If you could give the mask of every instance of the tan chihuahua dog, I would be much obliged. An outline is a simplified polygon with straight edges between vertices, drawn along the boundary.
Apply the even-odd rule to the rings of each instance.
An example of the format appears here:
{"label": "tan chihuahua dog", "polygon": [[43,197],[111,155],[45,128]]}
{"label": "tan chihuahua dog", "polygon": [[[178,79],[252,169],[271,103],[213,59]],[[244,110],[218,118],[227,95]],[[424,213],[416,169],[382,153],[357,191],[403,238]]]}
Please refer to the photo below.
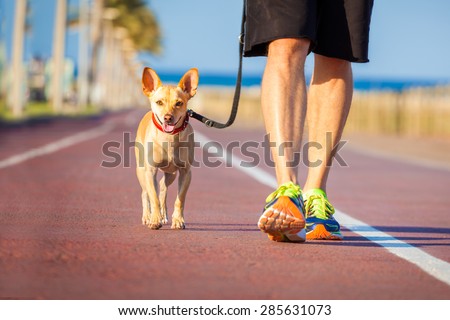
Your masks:
{"label": "tan chihuahua dog", "polygon": [[[191,172],[190,167],[194,157],[194,139],[193,130],[188,121],[187,106],[188,102],[196,93],[198,82],[198,71],[194,68],[189,70],[181,79],[177,86],[171,86],[163,85],[155,71],[149,68],[144,68],[142,79],[143,93],[149,98],[151,109],[143,118],[139,125],[136,138],[135,147],[137,166],[137,176],[142,189],[142,204],[143,208],[142,223],[153,229],[158,229],[168,222],[166,200],[168,186],[175,180],[177,171],[179,172],[178,192],[172,217],[172,229],[185,229],[185,224],[183,212],[186,196],[191,180]],[[159,168],[164,173],[159,185],[159,198],[157,192],[157,172]]]}

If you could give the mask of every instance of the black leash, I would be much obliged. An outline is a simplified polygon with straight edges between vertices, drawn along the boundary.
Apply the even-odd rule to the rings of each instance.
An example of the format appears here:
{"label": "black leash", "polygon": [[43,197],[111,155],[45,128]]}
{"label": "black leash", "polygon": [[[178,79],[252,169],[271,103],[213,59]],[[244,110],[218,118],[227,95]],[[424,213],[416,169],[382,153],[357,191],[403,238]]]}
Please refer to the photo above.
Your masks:
{"label": "black leash", "polygon": [[232,125],[235,119],[237,114],[240,97],[242,78],[242,66],[244,43],[244,36],[245,14],[245,0],[244,1],[244,6],[242,19],[241,26],[241,33],[239,37],[239,65],[234,95],[233,102],[230,115],[228,120],[225,124],[217,122],[197,113],[189,108],[188,115],[193,118],[205,124],[206,126],[215,128],[220,129],[226,128]]}

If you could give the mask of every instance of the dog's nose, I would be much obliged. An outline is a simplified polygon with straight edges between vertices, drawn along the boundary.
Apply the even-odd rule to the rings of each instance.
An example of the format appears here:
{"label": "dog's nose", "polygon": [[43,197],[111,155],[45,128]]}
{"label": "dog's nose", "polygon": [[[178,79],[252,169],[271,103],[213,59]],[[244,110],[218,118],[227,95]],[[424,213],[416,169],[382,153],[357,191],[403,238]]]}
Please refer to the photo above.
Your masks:
{"label": "dog's nose", "polygon": [[166,123],[170,123],[172,122],[174,118],[173,115],[167,114],[164,116],[164,120]]}

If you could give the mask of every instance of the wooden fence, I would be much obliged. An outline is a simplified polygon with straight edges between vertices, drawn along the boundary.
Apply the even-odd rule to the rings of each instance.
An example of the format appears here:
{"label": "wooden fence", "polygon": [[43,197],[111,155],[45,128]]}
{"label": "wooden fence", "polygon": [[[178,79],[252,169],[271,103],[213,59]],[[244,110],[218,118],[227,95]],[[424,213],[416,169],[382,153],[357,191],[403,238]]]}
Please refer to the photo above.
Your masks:
{"label": "wooden fence", "polygon": [[355,92],[353,99],[352,106],[346,128],[346,132],[356,132],[379,133],[396,135],[434,137],[445,137],[450,138],[450,86],[441,86],[439,87],[424,87],[411,89],[400,92],[379,91]]}
{"label": "wooden fence", "polygon": [[[450,138],[450,86],[440,86],[438,87],[423,87],[406,90],[401,92],[385,91],[355,91],[351,109],[346,128],[346,132],[357,132],[411,136]],[[192,106],[198,111],[222,121],[226,121],[231,107],[233,92],[233,88],[221,88],[207,87],[199,90],[199,95],[192,102]],[[253,126],[263,126],[260,104],[260,88],[243,88],[236,125]]]}

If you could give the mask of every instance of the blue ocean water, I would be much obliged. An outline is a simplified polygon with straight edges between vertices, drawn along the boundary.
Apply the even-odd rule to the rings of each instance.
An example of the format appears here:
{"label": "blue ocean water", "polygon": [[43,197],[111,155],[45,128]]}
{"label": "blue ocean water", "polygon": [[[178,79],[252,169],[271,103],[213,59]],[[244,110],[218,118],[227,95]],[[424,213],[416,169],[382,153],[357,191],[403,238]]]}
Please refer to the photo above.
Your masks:
{"label": "blue ocean water", "polygon": [[[428,80],[400,79],[396,80],[374,79],[354,79],[354,86],[355,90],[366,91],[391,91],[400,92],[407,89],[415,87],[430,87],[438,85],[449,84],[450,83],[436,80]],[[234,87],[236,83],[236,75],[220,74],[206,73],[202,73],[200,77],[200,85],[205,86],[221,86]],[[244,74],[242,80],[242,87],[260,86],[262,75],[248,75]],[[163,72],[159,74],[163,82],[168,82],[177,83],[183,74],[183,72]]]}

